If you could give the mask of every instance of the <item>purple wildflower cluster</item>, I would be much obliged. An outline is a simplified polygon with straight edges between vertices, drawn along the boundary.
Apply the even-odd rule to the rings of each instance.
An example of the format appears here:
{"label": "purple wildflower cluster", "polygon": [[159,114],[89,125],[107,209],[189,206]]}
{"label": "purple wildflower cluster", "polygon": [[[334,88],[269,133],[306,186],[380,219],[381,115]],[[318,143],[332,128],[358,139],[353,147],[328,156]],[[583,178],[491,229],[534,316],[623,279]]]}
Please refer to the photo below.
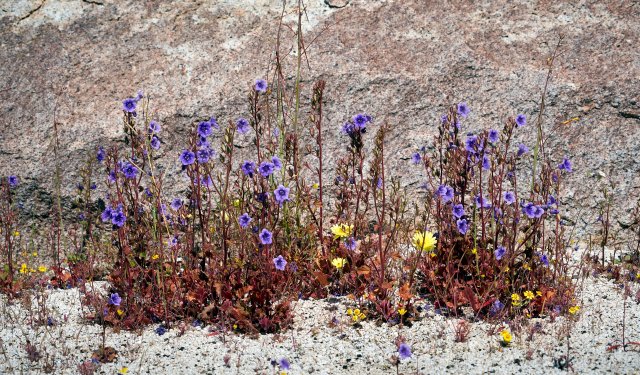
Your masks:
{"label": "purple wildflower cluster", "polygon": [[281,205],[285,202],[290,200],[289,197],[290,188],[287,188],[282,185],[279,185],[274,192],[275,200]]}
{"label": "purple wildflower cluster", "polygon": [[451,201],[454,197],[454,192],[453,188],[447,185],[440,185],[437,190],[436,192],[438,196],[440,196],[443,201],[443,202],[447,202]]}
{"label": "purple wildflower cluster", "polygon": [[121,203],[116,207],[106,207],[104,211],[102,212],[101,216],[101,220],[106,223],[110,223],[119,228],[125,225],[126,220],[126,216],[123,211],[123,207]]}
{"label": "purple wildflower cluster", "polygon": [[356,134],[365,133],[367,124],[372,121],[372,117],[364,113],[355,114],[350,121],[342,125],[342,132],[350,136],[355,136]]}
{"label": "purple wildflower cluster", "polygon": [[527,202],[522,204],[522,212],[527,215],[530,219],[540,218],[545,212],[544,208],[531,202]]}

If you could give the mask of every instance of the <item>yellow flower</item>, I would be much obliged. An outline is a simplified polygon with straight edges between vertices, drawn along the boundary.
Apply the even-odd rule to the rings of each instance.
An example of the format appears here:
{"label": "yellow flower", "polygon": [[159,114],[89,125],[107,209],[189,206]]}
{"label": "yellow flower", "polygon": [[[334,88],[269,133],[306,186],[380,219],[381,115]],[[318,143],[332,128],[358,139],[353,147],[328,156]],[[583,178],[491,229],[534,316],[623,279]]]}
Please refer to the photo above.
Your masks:
{"label": "yellow flower", "polygon": [[531,270],[531,266],[527,263],[526,262],[523,266],[523,268],[530,271]]}
{"label": "yellow flower", "polygon": [[237,199],[233,201],[233,206],[238,207],[240,206],[240,201],[241,200]]}
{"label": "yellow flower", "polygon": [[540,291],[536,291],[536,295],[538,296],[542,296],[542,292]]}
{"label": "yellow flower", "polygon": [[319,185],[318,183],[314,183],[312,186],[313,189],[319,189]]}
{"label": "yellow flower", "polygon": [[46,272],[47,271],[47,267],[46,266],[42,266],[42,265],[38,267],[38,271],[42,273]]}
{"label": "yellow flower", "polygon": [[344,258],[334,258],[332,261],[332,265],[338,269],[342,269],[347,263],[347,260]]}
{"label": "yellow flower", "polygon": [[365,319],[366,317],[366,315],[356,308],[355,310],[349,309],[347,311],[347,315],[351,316],[354,323],[358,323],[357,322]]}
{"label": "yellow flower", "polygon": [[580,307],[576,305],[577,306],[570,307],[569,309],[569,313],[573,315],[577,313],[580,309]]}
{"label": "yellow flower", "polygon": [[504,345],[508,345],[510,344],[512,340],[512,336],[510,332],[506,330],[502,330],[500,334],[501,334],[502,338],[502,341]]}
{"label": "yellow flower", "polygon": [[524,296],[529,300],[535,299],[533,298],[535,297],[533,292],[529,290],[528,290],[524,292]]}
{"label": "yellow flower", "polygon": [[335,240],[336,239],[341,238],[346,238],[350,236],[353,231],[353,225],[341,224],[337,224],[331,227],[331,231],[334,235]]}
{"label": "yellow flower", "polygon": [[156,260],[160,257],[159,256],[158,254],[154,254],[153,256],[152,254],[152,260]]}
{"label": "yellow flower", "polygon": [[416,231],[416,233],[414,234],[412,243],[415,248],[424,251],[434,251],[437,241],[432,233],[427,231]]}
{"label": "yellow flower", "polygon": [[520,295],[515,293],[511,295],[512,301],[512,305],[517,307],[521,305],[521,297],[519,296]]}
{"label": "yellow flower", "polygon": [[118,316],[122,316],[124,314],[123,310],[119,309],[116,310],[118,311],[116,311],[118,315]]}
{"label": "yellow flower", "polygon": [[18,271],[22,274],[24,274],[28,272],[28,268],[26,264],[24,262],[21,266],[20,270]]}
{"label": "yellow flower", "polygon": [[474,247],[471,252],[472,252],[472,254],[476,255],[477,253],[477,249],[478,248]]}
{"label": "yellow flower", "polygon": [[403,316],[407,311],[406,309],[402,308],[398,309],[398,311],[399,315]]}
{"label": "yellow flower", "polygon": [[16,237],[20,236],[20,232],[16,230],[13,235]]}
{"label": "yellow flower", "polygon": [[124,366],[126,367],[122,367],[118,372],[120,374],[127,374],[128,372],[128,367]]}
{"label": "yellow flower", "polygon": [[38,255],[38,253],[37,252],[33,252],[32,255],[33,257],[37,257]]}

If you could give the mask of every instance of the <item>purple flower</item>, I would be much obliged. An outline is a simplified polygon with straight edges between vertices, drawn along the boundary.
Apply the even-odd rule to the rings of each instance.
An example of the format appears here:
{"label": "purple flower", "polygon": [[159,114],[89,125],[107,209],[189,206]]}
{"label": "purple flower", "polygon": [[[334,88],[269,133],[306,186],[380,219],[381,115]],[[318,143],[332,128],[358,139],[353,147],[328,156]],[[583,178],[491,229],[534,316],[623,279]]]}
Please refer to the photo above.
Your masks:
{"label": "purple flower", "polygon": [[122,167],[122,171],[125,177],[129,179],[133,179],[136,178],[138,170],[134,165],[126,161]]}
{"label": "purple flower", "polygon": [[489,158],[487,154],[483,155],[482,166],[483,169],[485,170],[489,170],[491,167],[490,159]]}
{"label": "purple flower", "polygon": [[453,206],[452,211],[453,215],[458,219],[465,215],[465,213],[464,208],[462,204],[457,204]]}
{"label": "purple flower", "polygon": [[208,162],[210,158],[210,157],[213,152],[205,148],[204,148],[197,151],[196,152],[198,162],[203,164]]}
{"label": "purple flower", "polygon": [[270,175],[274,173],[275,169],[275,165],[271,162],[263,161],[260,165],[258,169],[259,173],[265,178],[269,177]]}
{"label": "purple flower", "polygon": [[281,206],[285,201],[289,201],[289,196],[290,188],[287,188],[282,185],[279,185],[274,192],[275,199]]}
{"label": "purple flower", "polygon": [[489,129],[488,138],[489,142],[494,144],[498,142],[499,140],[500,134],[498,130],[491,129],[490,131]]}
{"label": "purple flower", "polygon": [[12,175],[8,177],[8,182],[10,187],[15,187],[19,184],[19,180],[17,176],[13,175]]}
{"label": "purple flower", "polygon": [[496,260],[501,260],[504,256],[506,254],[506,250],[503,246],[499,246],[494,252]]}
{"label": "purple flower", "polygon": [[524,214],[525,214],[531,219],[535,218],[536,210],[535,211],[536,206],[533,203],[529,202],[525,204],[524,203],[522,210]]}
{"label": "purple flower", "polygon": [[494,316],[498,314],[504,307],[504,304],[499,300],[495,300],[493,304],[491,306],[489,310],[489,314],[492,316]]}
{"label": "purple flower", "polygon": [[545,254],[540,253],[539,255],[538,253],[541,262],[546,266],[548,267],[549,265],[549,261],[547,255]]}
{"label": "purple flower", "polygon": [[420,154],[420,153],[417,152],[412,155],[412,159],[411,159],[413,164],[415,165],[419,165],[421,162],[422,158]]}
{"label": "purple flower", "polygon": [[507,204],[510,205],[514,203],[516,199],[514,193],[510,191],[507,191],[503,193],[503,195],[504,199]]}
{"label": "purple flower", "polygon": [[477,141],[477,136],[471,134],[469,135],[468,135],[465,141],[465,149],[469,152],[473,153],[476,151]]}
{"label": "purple flower", "polygon": [[194,153],[189,150],[183,150],[179,158],[183,166],[187,166],[193,164],[195,160],[195,156]]}
{"label": "purple flower", "polygon": [[516,120],[517,127],[521,127],[526,125],[526,116],[523,114],[521,114],[517,115],[515,122]]}
{"label": "purple flower", "polygon": [[156,333],[161,336],[165,334],[167,330],[163,325],[159,325],[155,330]]}
{"label": "purple flower", "polygon": [[541,206],[535,206],[534,212],[534,216],[537,218],[541,218],[545,211]]}
{"label": "purple flower", "polygon": [[485,198],[478,195],[479,196],[476,196],[474,200],[477,207],[486,208],[487,208],[491,207],[491,203]]}
{"label": "purple flower", "polygon": [[371,116],[370,116],[365,113],[361,113],[357,114],[352,117],[352,121],[355,126],[357,130],[364,130],[368,122],[372,121]]}
{"label": "purple flower", "polygon": [[239,118],[236,122],[236,127],[238,132],[242,134],[244,134],[248,132],[249,130],[249,121],[243,118]]}
{"label": "purple flower", "polygon": [[200,176],[200,184],[206,187],[211,187],[212,185],[212,180],[210,176],[208,175],[206,176]]}
{"label": "purple flower", "polygon": [[282,163],[278,156],[273,156],[271,160],[275,169],[276,170],[280,170],[282,167]]}
{"label": "purple flower", "polygon": [[265,93],[267,89],[267,83],[265,80],[261,79],[257,79],[255,82],[255,86],[254,86],[256,91],[261,93]]}
{"label": "purple flower", "polygon": [[443,125],[444,125],[448,122],[448,118],[447,114],[442,114],[440,118],[442,126]]}
{"label": "purple flower", "polygon": [[518,149],[517,156],[521,156],[529,152],[529,148],[525,145],[522,143],[520,143],[518,147]]}
{"label": "purple flower", "polygon": [[290,366],[290,365],[289,361],[285,358],[281,358],[278,362],[278,363],[282,370],[289,370]]}
{"label": "purple flower", "polygon": [[159,133],[161,130],[161,126],[155,121],[150,121],[149,126],[149,132],[152,133]]}
{"label": "purple flower", "polygon": [[134,99],[136,102],[140,100],[144,97],[143,92],[142,90],[138,90],[137,94],[135,99]]}
{"label": "purple flower", "polygon": [[111,183],[115,183],[116,179],[116,175],[115,171],[110,171],[108,175],[108,179]]}
{"label": "purple flower", "polygon": [[405,343],[401,343],[398,349],[398,354],[399,352],[400,359],[406,359],[411,357],[412,353],[411,354],[411,349],[409,345]]}
{"label": "purple flower", "polygon": [[112,224],[120,228],[124,225],[126,221],[126,217],[122,211],[122,210],[121,206],[119,209],[114,212],[115,211],[112,211],[111,220]]}
{"label": "purple flower", "polygon": [[469,227],[468,223],[466,219],[460,219],[456,221],[457,228],[460,233],[464,235],[468,231]]}
{"label": "purple flower", "polygon": [[243,228],[247,228],[252,219],[248,214],[249,213],[243,213],[238,219],[239,225]]}
{"label": "purple flower", "polygon": [[562,163],[558,165],[558,169],[563,170],[564,170],[567,172],[572,172],[572,166],[570,161],[568,158],[564,157]]}
{"label": "purple flower", "polygon": [[159,139],[159,138],[154,135],[151,139],[150,144],[153,149],[157,150],[161,147],[161,143]]}
{"label": "purple flower", "polygon": [[123,105],[122,107],[123,111],[130,113],[135,113],[137,104],[137,102],[135,98],[128,98],[123,101]]}
{"label": "purple flower", "polygon": [[440,185],[437,190],[437,194],[441,197],[444,202],[448,202],[454,198],[454,192],[453,188],[447,185]]}
{"label": "purple flower", "polygon": [[98,162],[102,162],[104,160],[105,156],[105,152],[103,147],[100,147],[97,152],[96,157],[96,158]]}
{"label": "purple flower", "polygon": [[281,256],[283,255],[279,255],[279,256],[273,259],[273,261],[274,265],[277,270],[284,271],[286,266],[287,262],[284,257]]}
{"label": "purple flower", "polygon": [[262,230],[259,235],[260,240],[263,245],[267,245],[271,244],[273,240],[273,236],[271,232],[270,231],[266,229],[262,229]]}
{"label": "purple flower", "polygon": [[345,240],[345,246],[348,250],[353,251],[356,249],[357,244],[355,238],[351,237],[350,237]]}
{"label": "purple flower", "polygon": [[470,112],[470,110],[467,105],[466,102],[462,102],[457,105],[457,111],[458,115],[462,116],[462,117],[466,118]]}
{"label": "purple flower", "polygon": [[101,220],[106,223],[109,222],[111,222],[112,216],[112,210],[111,208],[107,206],[101,215]]}
{"label": "purple flower", "polygon": [[212,128],[211,123],[207,121],[204,121],[199,123],[197,127],[197,131],[198,135],[204,138],[209,137],[212,133]]}
{"label": "purple flower", "polygon": [[115,306],[120,306],[121,300],[122,302],[121,298],[118,293],[115,293],[111,294],[108,300],[108,303]]}
{"label": "purple flower", "polygon": [[176,198],[171,202],[170,206],[173,210],[177,211],[178,210],[182,207],[183,203],[182,199]]}
{"label": "purple flower", "polygon": [[244,174],[250,177],[253,177],[253,174],[256,168],[255,163],[250,161],[246,161],[242,164],[241,169]]}

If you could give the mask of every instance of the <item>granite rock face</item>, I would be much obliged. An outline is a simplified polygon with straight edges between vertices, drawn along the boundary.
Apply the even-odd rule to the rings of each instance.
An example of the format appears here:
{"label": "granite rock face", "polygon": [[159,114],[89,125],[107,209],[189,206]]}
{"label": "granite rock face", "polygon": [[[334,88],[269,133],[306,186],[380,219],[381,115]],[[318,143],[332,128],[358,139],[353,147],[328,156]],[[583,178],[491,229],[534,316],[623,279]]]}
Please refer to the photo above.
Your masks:
{"label": "granite rock face", "polygon": [[[546,61],[561,34],[564,38],[549,87],[544,117],[548,138],[547,149],[558,162],[566,155],[572,159],[575,171],[566,185],[567,201],[577,225],[585,230],[598,216],[599,189],[606,185],[614,198],[615,218],[628,224],[630,211],[640,195],[640,78],[640,3],[625,1],[594,2],[518,1],[489,2],[453,1],[443,4],[415,0],[377,1],[307,0],[303,29],[308,48],[309,66],[304,69],[303,96],[308,97],[315,79],[327,80],[325,123],[329,169],[345,142],[338,135],[340,124],[356,112],[367,111],[379,123],[386,121],[393,126],[388,139],[388,167],[412,188],[424,178],[408,163],[411,153],[431,141],[439,115],[448,105],[465,100],[473,110],[465,125],[469,129],[500,127],[506,118],[522,112],[532,120],[537,114],[541,92],[546,76]],[[279,1],[257,0],[193,1],[23,0],[0,2],[0,175],[18,174],[22,180],[18,195],[30,217],[46,217],[50,203],[55,162],[52,143],[54,121],[58,127],[64,194],[69,197],[78,181],[77,171],[97,146],[118,140],[122,134],[121,100],[142,89],[151,96],[157,119],[164,127],[163,163],[177,193],[184,186],[177,159],[184,138],[197,121],[212,115],[225,123],[246,113],[246,93],[253,81],[267,74],[283,5]],[[295,35],[285,28],[281,50],[295,50]],[[295,29],[295,2],[285,7],[285,24]],[[531,143],[535,137],[531,126],[522,135],[522,141]],[[563,121],[576,117],[580,120],[562,125]]]}

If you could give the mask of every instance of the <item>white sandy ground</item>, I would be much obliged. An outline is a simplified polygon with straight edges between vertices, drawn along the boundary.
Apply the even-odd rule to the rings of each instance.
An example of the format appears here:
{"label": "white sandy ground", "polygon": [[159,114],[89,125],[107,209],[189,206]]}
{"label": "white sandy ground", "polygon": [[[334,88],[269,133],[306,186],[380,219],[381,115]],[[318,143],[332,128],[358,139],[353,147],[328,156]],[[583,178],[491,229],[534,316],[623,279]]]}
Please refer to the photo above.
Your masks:
{"label": "white sandy ground", "polygon": [[[293,306],[296,314],[294,328],[280,335],[263,335],[256,339],[233,333],[210,335],[209,327],[195,328],[190,325],[182,336],[176,327],[161,336],[153,332],[157,325],[151,326],[140,333],[122,332],[115,334],[108,328],[106,344],[118,350],[117,362],[103,365],[97,373],[113,374],[126,365],[130,374],[273,374],[278,372],[270,363],[270,359],[287,358],[291,363],[289,374],[380,374],[395,373],[396,369],[389,360],[397,351],[394,340],[400,333],[412,347],[413,357],[400,363],[399,372],[405,374],[468,374],[491,373],[501,374],[524,373],[547,374],[564,372],[554,366],[554,360],[566,354],[568,339],[573,371],[582,374],[601,373],[640,374],[640,349],[607,351],[608,347],[621,339],[623,323],[623,303],[626,303],[626,335],[628,340],[640,342],[640,306],[632,296],[624,302],[620,286],[601,278],[587,278],[584,283],[580,297],[581,309],[576,323],[560,317],[553,323],[548,319],[531,321],[530,326],[539,321],[543,328],[531,341],[527,340],[528,327],[515,334],[513,344],[505,349],[499,346],[499,335],[489,335],[488,331],[495,326],[482,322],[473,322],[468,340],[463,343],[455,343],[453,329],[457,320],[436,315],[431,311],[423,313],[424,318],[409,328],[365,321],[359,329],[349,326],[345,311],[350,301],[343,299],[333,303],[326,301],[299,301]],[[54,374],[77,374],[77,365],[91,357],[92,351],[99,347],[101,327],[82,322],[78,289],[47,291],[46,305],[57,324],[32,328],[28,311],[19,304],[8,305],[5,296],[0,299],[0,374],[44,373],[44,363],[54,363]],[[30,362],[24,349],[28,338],[38,349],[43,358],[37,362]],[[332,328],[327,324],[334,316],[344,323]],[[637,282],[633,287],[634,294],[638,287]],[[66,315],[67,323],[61,323]]]}

